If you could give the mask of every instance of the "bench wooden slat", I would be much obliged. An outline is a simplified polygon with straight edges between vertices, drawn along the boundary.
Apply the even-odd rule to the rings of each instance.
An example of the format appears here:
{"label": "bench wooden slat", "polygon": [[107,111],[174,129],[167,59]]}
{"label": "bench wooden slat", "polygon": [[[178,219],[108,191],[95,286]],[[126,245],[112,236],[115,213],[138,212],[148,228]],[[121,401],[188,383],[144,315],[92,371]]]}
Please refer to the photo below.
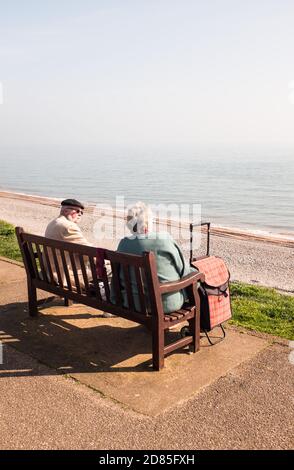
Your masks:
{"label": "bench wooden slat", "polygon": [[147,312],[144,289],[143,281],[140,268],[138,267],[134,267],[135,271],[137,286],[141,311],[142,314],[146,314]]}
{"label": "bench wooden slat", "polygon": [[123,304],[123,301],[120,282],[119,271],[120,267],[118,263],[116,262],[111,261],[112,275],[113,285],[115,297],[115,303],[120,306],[124,305]]}
{"label": "bench wooden slat", "polygon": [[77,270],[76,261],[74,256],[72,252],[69,252],[70,259],[73,273],[75,282],[75,286],[79,295],[81,292],[81,290],[79,278]]}
{"label": "bench wooden slat", "polygon": [[137,255],[124,253],[120,252],[116,252],[108,250],[105,250],[105,259],[107,259],[112,263],[117,263],[121,265],[129,265],[138,267],[142,267],[144,266],[144,262],[141,255]]}
{"label": "bench wooden slat", "polygon": [[31,264],[32,265],[34,273],[36,279],[40,279],[38,268],[36,263],[35,254],[33,248],[32,243],[27,243],[28,253],[29,251]]}
{"label": "bench wooden slat", "polygon": [[85,264],[85,261],[84,256],[80,255],[79,254],[79,259],[82,273],[84,282],[85,290],[87,294],[88,296],[89,294],[89,284],[87,272]]}
{"label": "bench wooden slat", "polygon": [[61,257],[62,261],[62,267],[65,274],[65,276],[67,284],[67,288],[71,291],[72,291],[72,286],[70,278],[70,276],[67,264],[64,250],[61,249],[60,252]]}
{"label": "bench wooden slat", "polygon": [[47,268],[48,272],[49,282],[54,284],[55,282],[53,273],[49,256],[48,251],[48,249],[46,245],[43,245],[43,248],[45,256]]}
{"label": "bench wooden slat", "polygon": [[182,314],[182,315],[186,315],[193,310],[194,307],[193,306],[189,307],[191,306],[188,307],[183,309],[184,308],[177,310],[176,314],[177,313]]}
{"label": "bench wooden slat", "polygon": [[49,249],[51,250],[53,257],[54,264],[58,279],[58,282],[62,289],[64,286],[63,281],[63,277],[62,277],[58,260],[55,248],[51,247]]}
{"label": "bench wooden slat", "polygon": [[170,322],[175,320],[179,320],[178,319],[183,317],[182,315],[181,317],[173,313],[171,313],[166,315],[165,315],[164,319],[166,320],[164,321],[170,321]]}
{"label": "bench wooden slat", "polygon": [[191,315],[191,311],[193,314],[193,306],[190,307],[184,308],[183,308],[169,314],[165,314],[164,319],[164,320],[168,322],[176,320],[182,320],[188,316],[189,318]]}
{"label": "bench wooden slat", "polygon": [[170,313],[169,316],[170,316],[172,320],[179,320],[185,316],[183,313],[173,312],[174,313]]}
{"label": "bench wooden slat", "polygon": [[44,281],[49,282],[50,282],[47,275],[47,272],[44,265],[43,258],[43,254],[39,245],[37,244],[36,243],[36,247],[39,263],[42,275]]}
{"label": "bench wooden slat", "polygon": [[135,309],[134,301],[133,296],[132,290],[131,281],[129,270],[129,266],[125,265],[123,265],[123,272],[125,283],[125,288],[127,293],[128,305],[129,308],[134,311]]}
{"label": "bench wooden slat", "polygon": [[26,242],[34,243],[38,243],[42,245],[46,244],[49,247],[53,247],[57,249],[75,253],[80,253],[87,256],[91,256],[95,257],[96,253],[96,249],[97,248],[85,245],[81,245],[74,243],[61,241],[27,233],[22,233],[22,240]]}
{"label": "bench wooden slat", "polygon": [[96,270],[96,268],[93,257],[90,257],[89,259],[92,276],[93,281],[97,298],[100,300],[102,300],[102,298],[98,281]]}

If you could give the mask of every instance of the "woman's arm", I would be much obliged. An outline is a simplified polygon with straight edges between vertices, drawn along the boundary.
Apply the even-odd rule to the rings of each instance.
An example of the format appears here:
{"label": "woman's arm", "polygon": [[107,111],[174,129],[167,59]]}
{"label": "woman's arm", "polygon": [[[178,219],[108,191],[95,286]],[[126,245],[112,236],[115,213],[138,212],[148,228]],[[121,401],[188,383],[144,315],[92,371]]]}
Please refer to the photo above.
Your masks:
{"label": "woman's arm", "polygon": [[177,245],[176,241],[172,240],[173,248],[173,259],[174,257],[175,266],[180,277],[181,277],[185,276],[194,271],[188,264],[185,260],[184,257],[182,250],[178,244]]}

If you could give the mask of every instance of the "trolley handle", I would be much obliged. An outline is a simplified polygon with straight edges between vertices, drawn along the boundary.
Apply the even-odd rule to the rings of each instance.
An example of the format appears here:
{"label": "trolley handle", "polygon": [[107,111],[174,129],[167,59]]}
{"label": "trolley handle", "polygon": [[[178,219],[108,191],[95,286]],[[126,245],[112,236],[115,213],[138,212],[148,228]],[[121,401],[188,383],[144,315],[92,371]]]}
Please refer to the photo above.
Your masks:
{"label": "trolley handle", "polygon": [[210,246],[210,229],[211,223],[209,222],[203,222],[199,223],[190,223],[190,264],[192,263],[193,259],[193,228],[197,226],[203,226],[207,225],[207,247],[206,256],[209,256]]}

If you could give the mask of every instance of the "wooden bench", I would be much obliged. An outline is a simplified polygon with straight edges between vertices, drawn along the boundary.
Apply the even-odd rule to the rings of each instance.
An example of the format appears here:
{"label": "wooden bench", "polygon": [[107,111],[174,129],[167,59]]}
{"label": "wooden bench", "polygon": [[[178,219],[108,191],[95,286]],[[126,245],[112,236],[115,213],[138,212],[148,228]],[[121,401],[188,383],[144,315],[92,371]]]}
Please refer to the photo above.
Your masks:
{"label": "wooden bench", "polygon": [[[198,282],[204,278],[203,274],[193,273],[177,281],[159,284],[155,256],[153,252],[145,252],[141,256],[121,253],[109,250],[104,250],[104,258],[110,262],[112,274],[111,288],[105,268],[103,278],[97,278],[96,267],[96,260],[97,248],[59,241],[27,233],[20,227],[16,227],[16,233],[27,275],[29,314],[33,317],[38,315],[37,300],[37,288],[64,298],[66,306],[74,301],[127,319],[145,325],[152,333],[152,343],[153,369],[160,370],[164,365],[164,356],[176,349],[191,345],[193,352],[199,351],[200,335],[200,303],[198,291]],[[179,310],[170,314],[163,313],[162,294],[178,291],[185,288],[190,301]],[[178,339],[171,344],[165,345],[164,333],[169,327],[188,321],[192,335]],[[136,310],[132,288],[132,283],[135,279],[137,286],[140,308]],[[124,292],[128,304],[126,308],[123,298],[120,276],[123,272],[124,286]],[[72,281],[69,271],[68,260],[70,260],[74,281]]]}

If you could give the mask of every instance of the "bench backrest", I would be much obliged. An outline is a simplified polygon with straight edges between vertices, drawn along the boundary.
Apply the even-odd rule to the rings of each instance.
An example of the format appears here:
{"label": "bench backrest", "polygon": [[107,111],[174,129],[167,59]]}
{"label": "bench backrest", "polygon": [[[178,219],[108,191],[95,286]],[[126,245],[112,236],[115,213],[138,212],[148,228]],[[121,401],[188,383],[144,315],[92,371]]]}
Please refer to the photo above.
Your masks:
{"label": "bench backrest", "polygon": [[[67,296],[72,299],[123,316],[131,317],[143,324],[145,319],[151,315],[164,316],[163,311],[155,257],[152,252],[146,252],[141,255],[126,254],[104,249],[104,258],[109,261],[110,270],[104,269],[102,278],[98,278],[96,270],[96,261],[97,249],[93,247],[55,240],[27,233],[20,227],[16,227],[16,233],[28,276],[38,288],[49,291],[61,296]],[[135,283],[137,294],[135,299],[133,288]]]}

